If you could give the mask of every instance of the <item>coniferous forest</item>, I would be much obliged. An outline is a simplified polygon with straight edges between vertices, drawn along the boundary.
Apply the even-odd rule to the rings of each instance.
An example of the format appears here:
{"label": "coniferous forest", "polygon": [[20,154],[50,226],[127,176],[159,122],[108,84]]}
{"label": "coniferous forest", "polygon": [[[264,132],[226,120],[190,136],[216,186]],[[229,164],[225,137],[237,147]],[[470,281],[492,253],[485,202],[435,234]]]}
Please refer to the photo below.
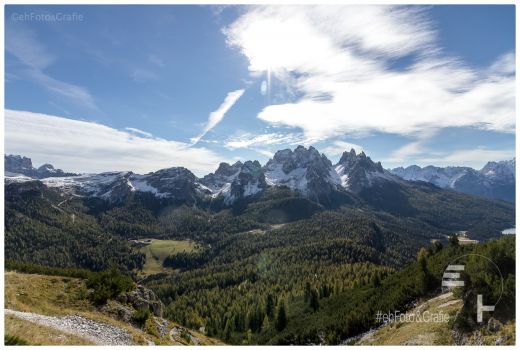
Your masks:
{"label": "coniferous forest", "polygon": [[[514,318],[514,237],[499,238],[501,229],[512,224],[513,205],[438,189],[431,185],[409,186],[406,203],[390,203],[383,193],[375,202],[358,199],[358,204],[328,207],[312,202],[286,190],[268,192],[254,202],[242,203],[227,209],[212,210],[201,203],[197,206],[161,201],[145,194],[136,194],[123,203],[110,205],[75,197],[65,203],[58,192],[35,181],[6,186],[6,259],[10,268],[21,270],[59,273],[60,269],[87,269],[77,271],[117,271],[152,289],[163,302],[167,318],[230,344],[339,344],[378,325],[374,317],[377,310],[403,309],[413,301],[438,294],[443,271],[450,259],[473,251],[496,259],[505,278],[505,300],[496,313],[505,320]],[[162,264],[166,272],[148,275],[141,274],[146,259],[135,239],[153,238],[196,241],[196,249],[168,255]],[[486,243],[461,247],[453,235],[458,230],[465,230],[470,237]],[[92,286],[106,283],[106,279],[91,276]],[[495,293],[498,285],[490,285],[489,294]],[[113,294],[103,292],[100,300],[105,300]],[[481,283],[481,277],[475,276],[475,283]]]}

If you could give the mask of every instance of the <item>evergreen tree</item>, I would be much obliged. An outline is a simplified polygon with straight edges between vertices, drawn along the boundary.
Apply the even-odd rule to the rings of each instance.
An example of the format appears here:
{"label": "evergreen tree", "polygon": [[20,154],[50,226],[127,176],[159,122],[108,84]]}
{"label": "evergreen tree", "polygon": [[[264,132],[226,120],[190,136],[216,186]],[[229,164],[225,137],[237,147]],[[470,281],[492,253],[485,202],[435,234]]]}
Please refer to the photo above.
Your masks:
{"label": "evergreen tree", "polygon": [[449,245],[450,246],[454,247],[458,247],[459,245],[459,243],[458,236],[454,234],[455,235],[451,235],[448,241]]}
{"label": "evergreen tree", "polygon": [[319,301],[318,292],[314,289],[312,289],[310,295],[310,297],[309,304],[313,311],[316,311],[319,307]]}
{"label": "evergreen tree", "polygon": [[262,332],[267,332],[269,330],[270,326],[270,324],[268,316],[266,315],[264,318],[264,319],[262,323]]}
{"label": "evergreen tree", "polygon": [[423,271],[426,272],[427,268],[427,258],[429,254],[427,250],[423,247],[419,250],[419,251],[417,255],[417,260],[419,263]]}
{"label": "evergreen tree", "polygon": [[273,296],[269,293],[267,296],[266,302],[266,306],[265,311],[267,316],[271,319],[275,318],[274,317],[275,309],[275,302]]}
{"label": "evergreen tree", "polygon": [[275,326],[278,331],[282,331],[287,325],[287,318],[285,306],[285,304],[282,300],[279,305],[278,308]]}

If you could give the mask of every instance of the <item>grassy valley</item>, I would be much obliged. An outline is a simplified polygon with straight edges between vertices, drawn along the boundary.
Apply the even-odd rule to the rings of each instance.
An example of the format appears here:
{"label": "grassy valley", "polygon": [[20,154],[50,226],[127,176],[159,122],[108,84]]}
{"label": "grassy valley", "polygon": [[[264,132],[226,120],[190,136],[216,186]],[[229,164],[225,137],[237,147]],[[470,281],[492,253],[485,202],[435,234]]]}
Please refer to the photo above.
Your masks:
{"label": "grassy valley", "polygon": [[197,250],[198,246],[194,242],[186,240],[170,240],[148,239],[144,239],[140,240],[135,240],[134,243],[144,246],[138,250],[144,254],[146,259],[141,271],[144,275],[148,275],[171,271],[171,270],[164,266],[164,260],[169,256],[181,253],[191,253]]}

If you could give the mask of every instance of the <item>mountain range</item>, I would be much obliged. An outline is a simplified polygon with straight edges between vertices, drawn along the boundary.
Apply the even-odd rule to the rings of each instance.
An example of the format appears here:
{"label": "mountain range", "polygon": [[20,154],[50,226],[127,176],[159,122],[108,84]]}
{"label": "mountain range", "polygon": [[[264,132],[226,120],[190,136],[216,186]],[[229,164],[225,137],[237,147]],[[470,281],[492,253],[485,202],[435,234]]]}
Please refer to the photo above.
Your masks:
{"label": "mountain range", "polygon": [[121,172],[108,172],[97,174],[76,174],[66,173],[49,165],[34,169],[29,158],[9,155],[5,157],[6,182],[22,182],[37,179],[47,186],[61,189],[66,192],[76,195],[101,198],[113,202],[120,202],[132,192],[148,192],[159,198],[168,198],[181,201],[207,200],[221,202],[225,205],[230,205],[239,200],[255,196],[271,187],[285,187],[315,202],[330,204],[333,198],[348,193],[358,193],[378,182],[400,182],[399,178],[383,168],[379,162],[375,163],[362,152],[358,154],[353,150],[344,153],[338,163],[334,165],[325,155],[320,153],[313,147],[298,146],[295,150],[286,149],[278,151],[263,167],[258,161],[237,162],[231,165],[227,163],[220,163],[216,171],[198,179],[191,171],[182,167],[173,167],[142,175],[127,171]]}
{"label": "mountain range", "polygon": [[[515,226],[515,207],[513,203],[463,193],[425,181],[408,181],[387,170],[364,153],[344,152],[336,165],[313,147],[278,151],[264,166],[257,161],[221,163],[213,173],[198,178],[187,168],[174,167],[143,174],[126,171],[91,174],[71,174],[55,169],[50,175],[33,167],[29,159],[18,156],[6,156],[5,199],[5,260],[9,263],[35,264],[55,268],[80,268],[99,272],[115,266],[153,290],[165,305],[168,317],[186,327],[197,329],[204,327],[206,335],[218,338],[232,344],[243,344],[249,337],[252,343],[298,344],[321,343],[335,344],[377,326],[373,318],[376,308],[405,310],[408,304],[439,285],[440,281],[429,281],[419,262],[414,263],[421,248],[435,260],[425,265],[439,268],[437,275],[442,276],[443,265],[457,256],[465,247],[452,246],[453,234],[464,230],[470,240],[490,243],[503,236],[501,231]],[[511,238],[500,246],[508,253],[496,252],[506,266],[515,266],[501,257],[514,254]],[[484,174],[500,177],[508,173],[491,163]],[[189,251],[165,249],[163,245],[191,247]]]}
{"label": "mountain range", "polygon": [[415,181],[424,181],[432,183],[442,188],[452,189],[461,192],[491,198],[500,199],[515,203],[515,173],[516,157],[510,160],[496,162],[492,161],[487,163],[482,169],[478,170],[468,167],[443,167],[427,166],[422,168],[416,165],[412,165],[405,168],[401,167],[391,169],[390,172],[406,180]]}
{"label": "mountain range", "polygon": [[68,173],[47,163],[37,169],[32,166],[31,159],[17,155],[5,155],[6,182],[18,182],[38,179],[48,187],[54,187],[75,195],[100,198],[113,202],[121,202],[132,192],[148,192],[159,198],[166,198],[188,202],[207,200],[228,206],[240,200],[253,198],[267,189],[274,187],[286,187],[304,197],[321,204],[330,204],[339,198],[348,197],[349,193],[357,194],[377,184],[399,184],[402,180],[429,182],[439,187],[469,194],[515,202],[515,159],[507,161],[489,162],[479,171],[468,167],[439,167],[429,166],[422,168],[416,165],[385,170],[379,162],[375,162],[363,152],[357,154],[353,149],[343,153],[338,163],[333,165],[329,159],[313,147],[298,146],[295,150],[286,149],[278,151],[263,167],[258,161],[237,162],[233,164],[221,163],[214,173],[198,178],[188,169],[181,167],[173,167],[142,175],[128,171],[118,172],[106,172],[98,174],[80,174]]}
{"label": "mountain range", "polygon": [[8,177],[14,177],[22,175],[32,178],[40,179],[50,177],[56,177],[75,176],[78,174],[71,173],[67,173],[60,169],[55,169],[52,165],[47,163],[42,165],[38,168],[33,167],[31,158],[29,158],[18,155],[4,155],[4,165],[7,178]]}

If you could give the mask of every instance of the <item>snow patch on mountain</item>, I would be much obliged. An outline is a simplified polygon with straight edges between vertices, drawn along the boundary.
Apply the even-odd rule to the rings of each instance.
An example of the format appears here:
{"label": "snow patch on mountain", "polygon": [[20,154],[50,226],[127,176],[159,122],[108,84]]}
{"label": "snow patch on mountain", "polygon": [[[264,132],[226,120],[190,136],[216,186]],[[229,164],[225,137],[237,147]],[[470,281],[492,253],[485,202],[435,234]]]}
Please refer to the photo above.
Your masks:
{"label": "snow patch on mountain", "polygon": [[389,170],[394,174],[406,180],[415,181],[423,181],[431,183],[442,188],[448,188],[456,191],[483,196],[485,197],[501,199],[513,202],[515,201],[515,171],[516,159],[495,162],[495,161],[488,162],[480,171],[469,167],[443,167],[427,166],[422,168],[416,165],[412,165],[405,168],[400,167]]}
{"label": "snow patch on mountain", "polygon": [[270,186],[286,186],[294,190],[296,190],[302,193],[307,193],[307,181],[306,177],[307,169],[305,168],[297,168],[293,170],[286,174],[283,169],[283,164],[276,164],[266,169],[265,173],[266,181]]}

